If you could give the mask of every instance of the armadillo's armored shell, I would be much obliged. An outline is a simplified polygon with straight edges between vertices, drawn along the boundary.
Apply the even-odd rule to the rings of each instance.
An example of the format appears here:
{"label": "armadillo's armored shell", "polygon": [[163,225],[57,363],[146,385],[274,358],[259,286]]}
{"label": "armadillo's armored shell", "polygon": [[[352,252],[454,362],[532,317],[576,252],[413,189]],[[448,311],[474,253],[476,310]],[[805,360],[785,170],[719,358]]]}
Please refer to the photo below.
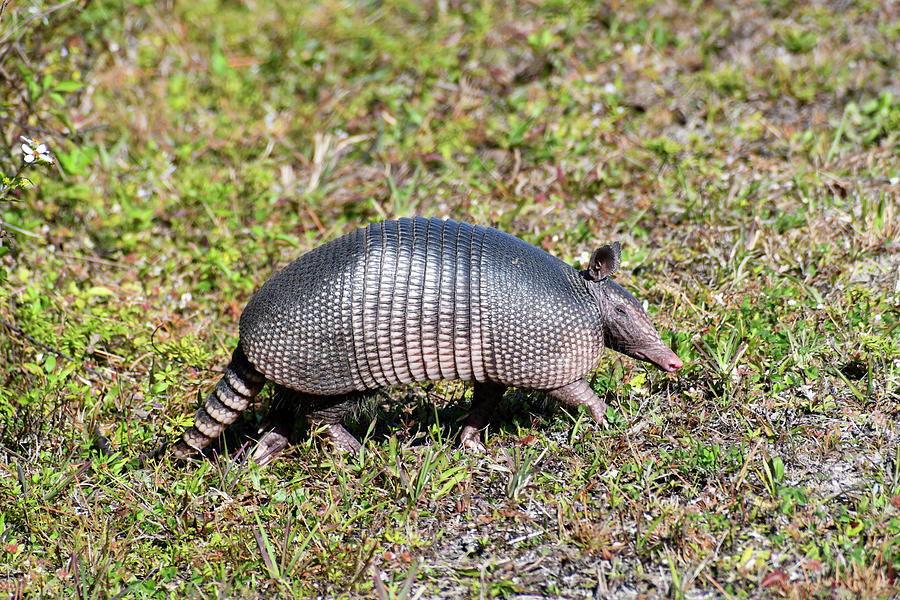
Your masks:
{"label": "armadillo's armored shell", "polygon": [[255,368],[278,384],[307,393],[331,395],[417,381],[448,379],[488,381],[536,389],[553,389],[578,380],[594,368],[602,350],[603,336],[600,312],[579,273],[555,257],[519,239],[494,229],[435,219],[416,218],[372,224],[306,253],[268,280],[246,306],[240,322],[240,346]]}

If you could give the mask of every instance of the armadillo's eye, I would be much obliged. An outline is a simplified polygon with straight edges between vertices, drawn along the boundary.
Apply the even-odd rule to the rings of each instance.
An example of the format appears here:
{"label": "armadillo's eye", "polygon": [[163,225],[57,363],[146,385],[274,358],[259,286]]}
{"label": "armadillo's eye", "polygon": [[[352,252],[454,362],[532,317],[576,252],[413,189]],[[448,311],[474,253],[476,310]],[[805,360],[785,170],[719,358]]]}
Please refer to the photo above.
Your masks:
{"label": "armadillo's eye", "polygon": [[621,315],[624,316],[626,315],[626,312],[624,308],[620,306],[616,306],[618,307],[615,307],[615,311]]}

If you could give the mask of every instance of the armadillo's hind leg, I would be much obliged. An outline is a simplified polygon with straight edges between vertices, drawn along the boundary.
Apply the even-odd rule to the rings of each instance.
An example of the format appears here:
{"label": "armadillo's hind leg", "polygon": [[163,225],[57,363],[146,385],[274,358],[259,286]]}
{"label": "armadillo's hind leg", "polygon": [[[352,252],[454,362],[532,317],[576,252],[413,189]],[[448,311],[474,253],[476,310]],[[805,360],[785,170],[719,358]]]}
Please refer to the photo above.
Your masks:
{"label": "armadillo's hind leg", "polygon": [[238,345],[222,377],[214,389],[207,397],[204,405],[195,415],[194,426],[187,429],[179,440],[172,448],[173,455],[177,458],[186,458],[192,456],[196,451],[201,451],[223,432],[226,427],[235,421],[241,412],[246,409],[252,399],[259,393],[265,382],[265,377],[255,369]]}
{"label": "armadillo's hind leg", "polygon": [[341,424],[342,419],[359,403],[359,396],[354,394],[349,394],[342,396],[337,396],[318,399],[317,408],[306,415],[307,420],[312,427],[326,425],[326,435],[330,442],[338,449],[345,452],[356,454],[360,451],[361,445],[356,438],[345,429]]}
{"label": "armadillo's hind leg", "polygon": [[327,436],[329,441],[340,451],[355,455],[359,453],[362,447],[359,441],[339,423],[335,424],[327,424]]}
{"label": "armadillo's hind leg", "polygon": [[588,407],[594,420],[599,424],[605,424],[606,403],[594,393],[586,381],[580,380],[565,386],[546,392],[551,396],[560,402],[568,406],[575,408],[582,405]]}
{"label": "armadillo's hind leg", "polygon": [[359,443],[340,423],[343,418],[359,400],[355,395],[327,396],[320,396],[304,393],[281,386],[277,386],[269,412],[262,422],[259,431],[261,436],[251,458],[260,465],[268,464],[280,456],[287,445],[298,415],[302,413],[312,427],[324,426],[326,435],[329,441],[340,450],[357,454],[361,447]]}
{"label": "armadillo's hind leg", "polygon": [[471,408],[460,436],[461,446],[475,452],[485,452],[486,448],[480,440],[480,433],[487,425],[506,389],[504,385],[492,382],[476,382],[473,387],[473,392]]}
{"label": "armadillo's hind leg", "polygon": [[292,432],[300,409],[304,404],[304,399],[309,396],[282,386],[276,386],[268,413],[260,425],[258,432],[261,436],[255,448],[251,458],[260,465],[266,465],[273,461],[280,456],[287,445]]}
{"label": "armadillo's hind leg", "polygon": [[340,424],[343,418],[359,400],[347,396],[335,404],[314,411],[307,414],[307,420],[312,427],[323,425],[327,427],[326,434],[330,442],[339,450],[355,454],[360,451],[362,445]]}

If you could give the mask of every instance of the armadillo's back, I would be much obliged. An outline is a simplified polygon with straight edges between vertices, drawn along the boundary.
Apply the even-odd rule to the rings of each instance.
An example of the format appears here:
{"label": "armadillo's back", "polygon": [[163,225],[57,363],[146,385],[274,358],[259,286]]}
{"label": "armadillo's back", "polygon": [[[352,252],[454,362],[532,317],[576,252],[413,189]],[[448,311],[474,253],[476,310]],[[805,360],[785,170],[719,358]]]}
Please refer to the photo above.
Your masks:
{"label": "armadillo's back", "polygon": [[595,365],[603,344],[598,311],[577,273],[568,265],[531,245],[498,230],[435,219],[416,218],[372,224],[304,254],[265,283],[246,307],[240,323],[241,347],[252,364],[269,379],[288,387],[314,394],[336,394],[416,381],[447,379],[487,381],[548,390],[581,378]]}
{"label": "armadillo's back", "polygon": [[487,232],[485,256],[490,255],[489,260],[482,260],[482,312],[487,315],[485,337],[490,340],[491,352],[487,360],[489,378],[509,385],[537,389],[554,389],[582,378],[596,366],[603,348],[603,330],[599,308],[578,271],[559,259],[511,235],[492,228]]}

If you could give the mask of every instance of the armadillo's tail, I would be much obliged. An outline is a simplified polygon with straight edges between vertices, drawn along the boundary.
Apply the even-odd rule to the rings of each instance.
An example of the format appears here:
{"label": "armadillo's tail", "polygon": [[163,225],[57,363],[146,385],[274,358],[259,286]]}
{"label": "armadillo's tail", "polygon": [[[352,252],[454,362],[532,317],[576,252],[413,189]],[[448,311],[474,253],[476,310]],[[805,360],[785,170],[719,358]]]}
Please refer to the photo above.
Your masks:
{"label": "armadillo's tail", "polygon": [[222,377],[212,392],[207,396],[204,406],[196,413],[194,425],[186,430],[178,441],[172,446],[171,451],[176,458],[186,458],[202,450],[223,432],[227,426],[234,422],[242,411],[246,409],[250,402],[260,391],[266,380],[264,376],[254,368],[238,345]]}

